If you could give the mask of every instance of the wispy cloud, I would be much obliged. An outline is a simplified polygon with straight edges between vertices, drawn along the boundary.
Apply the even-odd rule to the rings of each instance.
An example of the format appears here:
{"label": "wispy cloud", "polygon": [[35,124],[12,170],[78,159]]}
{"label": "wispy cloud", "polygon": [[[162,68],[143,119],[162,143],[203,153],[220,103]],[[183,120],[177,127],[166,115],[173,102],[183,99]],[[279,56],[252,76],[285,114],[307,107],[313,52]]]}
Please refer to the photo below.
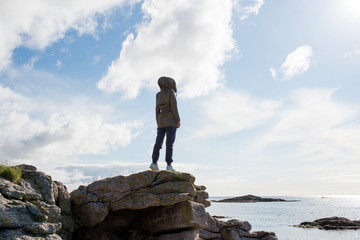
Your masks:
{"label": "wispy cloud", "polygon": [[353,50],[355,51],[350,51],[345,53],[344,56],[344,58],[348,58],[352,56],[360,56],[360,50]]}
{"label": "wispy cloud", "polygon": [[33,69],[35,63],[38,61],[39,57],[38,56],[35,56],[31,57],[28,63],[23,66],[23,67],[25,70],[29,70]]}
{"label": "wispy cloud", "polygon": [[320,159],[329,161],[333,160],[340,161],[349,161],[358,160],[360,154],[360,150],[358,144],[360,141],[360,123],[359,125],[360,109],[355,105],[342,103],[334,100],[333,97],[336,89],[301,89],[293,92],[290,98],[291,102],[285,110],[279,111],[278,120],[274,126],[257,142],[261,145],[295,143],[297,147],[297,153],[304,159]]}
{"label": "wispy cloud", "polygon": [[142,10],[144,14],[144,21],[140,23],[136,34],[130,33],[122,44],[122,49],[118,59],[113,61],[106,74],[98,83],[98,87],[106,91],[121,91],[125,98],[135,98],[143,88],[154,89],[157,85],[157,79],[163,75],[172,76],[181,86],[180,96],[189,98],[208,94],[215,89],[222,86],[223,74],[220,68],[235,49],[235,45],[232,35],[231,21],[233,4],[232,0],[219,1],[215,0],[207,0],[189,1],[185,0],[171,1],[145,0],[142,6]]}
{"label": "wispy cloud", "polygon": [[230,133],[235,132],[256,126],[263,123],[274,115],[275,111],[279,104],[278,102],[272,100],[259,98],[250,95],[250,94],[228,90],[225,89],[214,94],[204,101],[201,107],[204,111],[205,119],[201,129],[199,129],[195,135],[195,137],[204,137],[225,135]]}
{"label": "wispy cloud", "polygon": [[56,62],[56,67],[59,69],[61,69],[63,64],[62,61],[61,62],[58,58]]}
{"label": "wispy cloud", "polygon": [[[138,163],[130,162],[116,161],[99,164],[82,163],[68,164],[63,164],[57,167],[45,165],[39,165],[39,170],[43,171],[52,176],[54,180],[60,181],[66,185],[70,191],[71,191],[79,187],[79,185],[87,185],[96,180],[103,179],[108,177],[112,177],[120,175],[127,176],[131,174],[143,171],[149,169],[149,162],[142,162]],[[192,173],[199,170],[207,168],[207,165],[203,165],[192,163],[186,163],[176,162],[176,170],[181,172],[185,172]],[[159,163],[159,169],[166,169],[166,163]]]}
{"label": "wispy cloud", "polygon": [[264,0],[235,0],[235,9],[237,10],[241,20],[245,20],[246,19],[251,15],[258,15],[260,9],[264,3]]}
{"label": "wispy cloud", "polygon": [[293,78],[294,76],[299,75],[305,72],[310,68],[311,64],[311,57],[313,53],[312,47],[308,45],[304,45],[304,46],[299,47],[287,56],[285,61],[278,70],[271,68],[270,69],[272,77],[275,78],[278,76],[285,80],[289,80]]}
{"label": "wispy cloud", "polygon": [[33,49],[43,49],[58,40],[63,38],[68,30],[73,29],[77,31],[80,35],[85,34],[89,34],[96,35],[96,29],[98,26],[98,17],[102,15],[106,15],[108,10],[117,6],[122,6],[139,2],[138,0],[94,0],[90,2],[82,0],[78,1],[55,1],[38,0],[34,2],[20,1],[1,1],[0,6],[0,72],[7,68],[11,64],[12,58],[12,52],[16,47],[21,46],[27,47]]}

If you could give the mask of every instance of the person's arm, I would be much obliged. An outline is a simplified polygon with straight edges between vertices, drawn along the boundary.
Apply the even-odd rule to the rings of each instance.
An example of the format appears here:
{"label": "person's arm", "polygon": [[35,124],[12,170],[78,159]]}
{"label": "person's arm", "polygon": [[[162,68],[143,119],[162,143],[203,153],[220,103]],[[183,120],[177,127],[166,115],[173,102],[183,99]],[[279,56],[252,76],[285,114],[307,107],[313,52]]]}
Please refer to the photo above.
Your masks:
{"label": "person's arm", "polygon": [[180,126],[180,118],[177,106],[177,102],[174,91],[172,89],[170,92],[170,102],[171,110],[177,124],[178,129]]}
{"label": "person's arm", "polygon": [[156,96],[156,104],[155,111],[156,121],[158,125],[158,117],[160,113],[160,109],[157,103],[158,93]]}

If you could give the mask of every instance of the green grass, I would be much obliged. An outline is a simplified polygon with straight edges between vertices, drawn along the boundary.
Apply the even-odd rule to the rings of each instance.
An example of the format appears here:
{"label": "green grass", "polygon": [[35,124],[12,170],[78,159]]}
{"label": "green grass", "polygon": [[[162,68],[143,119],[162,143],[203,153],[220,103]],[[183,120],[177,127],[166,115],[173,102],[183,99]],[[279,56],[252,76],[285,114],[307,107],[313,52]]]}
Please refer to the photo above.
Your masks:
{"label": "green grass", "polygon": [[0,165],[0,177],[4,178],[12,182],[17,183],[22,179],[22,169],[17,167],[4,165]]}

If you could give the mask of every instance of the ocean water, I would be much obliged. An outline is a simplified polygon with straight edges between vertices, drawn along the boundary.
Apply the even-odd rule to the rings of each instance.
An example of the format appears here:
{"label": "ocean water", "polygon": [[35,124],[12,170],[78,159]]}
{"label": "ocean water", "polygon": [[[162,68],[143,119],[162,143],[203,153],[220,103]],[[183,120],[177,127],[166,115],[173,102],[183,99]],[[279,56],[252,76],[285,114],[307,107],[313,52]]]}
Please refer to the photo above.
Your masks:
{"label": "ocean water", "polygon": [[[360,196],[339,196],[317,197],[295,197],[277,196],[276,198],[280,198],[288,200],[301,200],[297,202],[270,202],[248,203],[224,203],[212,202],[212,205],[206,209],[211,215],[226,216],[225,221],[232,218],[247,221],[252,225],[252,231],[258,231],[262,230],[275,232],[279,240],[360,240],[360,230],[340,230],[342,231],[329,230],[307,229],[292,227],[305,221],[313,221],[320,218],[336,216],[348,218],[352,220],[360,220]],[[216,200],[223,199],[226,197],[213,197],[209,200]]]}

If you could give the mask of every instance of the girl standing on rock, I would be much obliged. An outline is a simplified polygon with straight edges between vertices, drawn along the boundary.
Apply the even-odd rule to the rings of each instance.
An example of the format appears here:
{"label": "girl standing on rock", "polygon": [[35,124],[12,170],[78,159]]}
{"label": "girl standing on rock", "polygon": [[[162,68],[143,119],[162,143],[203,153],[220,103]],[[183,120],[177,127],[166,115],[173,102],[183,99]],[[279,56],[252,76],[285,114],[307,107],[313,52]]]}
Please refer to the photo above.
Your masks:
{"label": "girl standing on rock", "polygon": [[172,157],[173,153],[173,146],[175,139],[176,134],[176,130],[180,127],[180,119],[177,106],[176,93],[177,92],[175,80],[169,77],[160,77],[158,80],[158,84],[160,88],[160,92],[157,93],[156,98],[156,120],[158,128],[157,129],[157,134],[156,141],[154,145],[152,156],[152,163],[149,167],[153,170],[159,170],[157,163],[163,143],[164,138],[166,134],[166,155],[165,160],[167,164],[166,170],[174,171],[174,170],[171,164],[173,161]]}

